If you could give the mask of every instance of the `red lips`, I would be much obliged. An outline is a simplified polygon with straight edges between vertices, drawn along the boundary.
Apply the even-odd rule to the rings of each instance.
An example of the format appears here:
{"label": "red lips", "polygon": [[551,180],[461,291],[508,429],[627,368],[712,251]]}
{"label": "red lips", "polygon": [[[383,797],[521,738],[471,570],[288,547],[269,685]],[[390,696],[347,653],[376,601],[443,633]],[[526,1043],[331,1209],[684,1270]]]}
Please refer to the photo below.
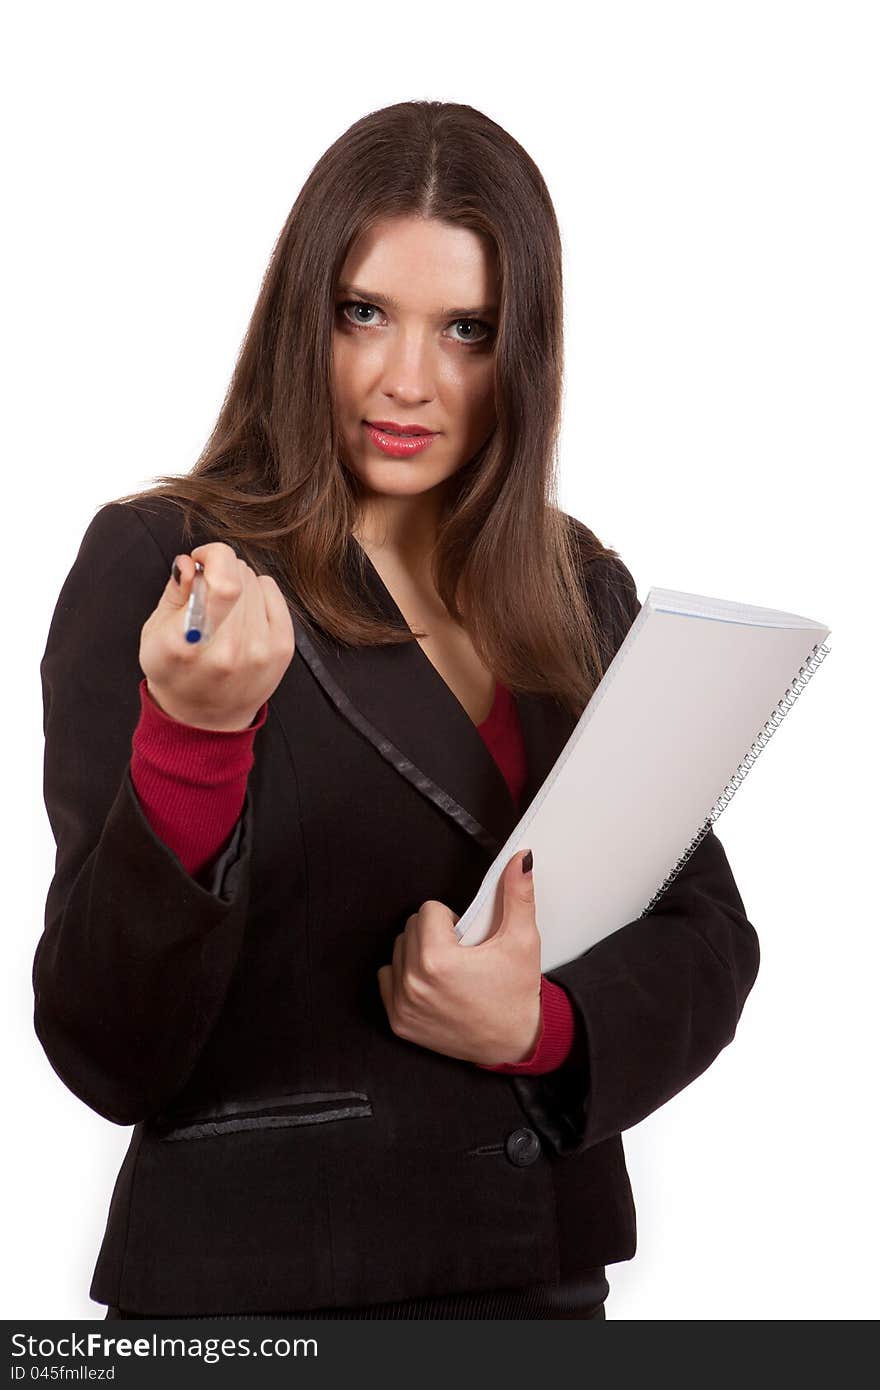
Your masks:
{"label": "red lips", "polygon": [[394,433],[407,436],[432,434],[436,432],[418,424],[403,424],[388,420],[370,420],[366,422],[378,428],[394,432]]}

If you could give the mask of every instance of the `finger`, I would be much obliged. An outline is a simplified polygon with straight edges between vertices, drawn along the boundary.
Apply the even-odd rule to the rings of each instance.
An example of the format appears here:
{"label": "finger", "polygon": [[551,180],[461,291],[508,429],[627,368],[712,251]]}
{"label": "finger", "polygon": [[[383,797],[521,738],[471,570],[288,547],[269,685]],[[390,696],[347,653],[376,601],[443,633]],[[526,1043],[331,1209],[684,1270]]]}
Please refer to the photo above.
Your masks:
{"label": "finger", "polygon": [[423,903],[419,916],[419,929],[414,938],[413,946],[409,959],[421,967],[426,959],[437,963],[451,944],[458,946],[458,942],[455,936],[453,925],[456,916],[444,903],[433,900]]}
{"label": "finger", "polygon": [[242,587],[242,593],[239,605],[240,611],[237,615],[237,631],[241,643],[252,643],[264,649],[268,648],[270,638],[266,610],[261,587],[256,576],[244,560],[238,560],[237,564]]}
{"label": "finger", "polygon": [[295,637],[289,605],[276,581],[270,575],[260,575],[258,579],[266,611],[266,615],[270,630],[275,638],[286,634],[295,646]]}
{"label": "finger", "polygon": [[377,978],[381,999],[387,1015],[390,1017],[391,1000],[389,992],[390,988],[389,983],[390,971],[388,965],[383,965],[377,972]]}
{"label": "finger", "polygon": [[407,922],[405,931],[400,939],[401,977],[401,985],[418,977],[425,978],[422,959],[423,950],[428,934],[428,924],[424,903],[418,914],[411,915]]}
{"label": "finger", "polygon": [[235,562],[242,587],[242,594],[234,616],[230,621],[230,634],[242,641],[254,639],[265,651],[279,643],[279,636],[287,635],[293,648],[295,642],[293,628],[287,603],[276,582],[269,576],[260,576],[242,559],[238,558]]}
{"label": "finger", "polygon": [[509,935],[528,937],[537,931],[534,872],[523,873],[523,862],[530,863],[533,858],[530,851],[520,850],[508,862],[501,877],[502,907],[501,919],[492,935],[495,940]]}
{"label": "finger", "polygon": [[250,590],[248,597],[253,599],[253,608],[248,610],[252,624],[249,630],[259,634],[261,641],[266,648],[276,649],[288,639],[292,652],[295,648],[295,636],[288,603],[274,579],[267,575],[258,575],[246,566],[247,577]]}
{"label": "finger", "polygon": [[180,554],[175,557],[162,598],[167,605],[175,609],[182,609],[188,601],[192,581],[195,574],[195,563],[188,554]]}
{"label": "finger", "polygon": [[404,999],[403,988],[405,965],[405,956],[407,933],[398,934],[395,940],[392,954],[391,971],[392,1003],[396,1006]]}

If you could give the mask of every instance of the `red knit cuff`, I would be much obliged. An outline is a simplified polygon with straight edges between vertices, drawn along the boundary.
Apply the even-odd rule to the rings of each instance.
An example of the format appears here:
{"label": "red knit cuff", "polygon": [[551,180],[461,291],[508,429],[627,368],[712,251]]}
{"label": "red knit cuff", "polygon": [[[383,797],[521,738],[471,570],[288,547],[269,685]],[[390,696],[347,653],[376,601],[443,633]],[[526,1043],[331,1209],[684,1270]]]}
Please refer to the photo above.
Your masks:
{"label": "red knit cuff", "polygon": [[541,1029],[537,1043],[530,1056],[517,1063],[507,1063],[490,1066],[477,1065],[484,1069],[507,1074],[543,1074],[554,1070],[565,1062],[571,1051],[575,1036],[575,1020],[572,1002],[563,988],[542,975],[541,984]]}
{"label": "red knit cuff", "polygon": [[[173,730],[176,745],[198,746],[206,751],[235,745],[234,740],[242,741],[246,736],[252,736],[266,723],[269,703],[265,702],[249,726],[242,730],[225,731],[201,729],[181,722],[168,715],[162,710],[149,692],[147,678],[143,676],[139,689],[141,700],[141,722],[149,732],[159,737],[159,730],[166,730],[162,742],[167,743]],[[218,762],[225,761],[222,754]]]}
{"label": "red knit cuff", "polygon": [[267,722],[268,702],[264,703],[250,727],[236,731],[214,731],[201,729],[176,721],[159,708],[148,691],[146,677],[140,684],[141,715],[132,737],[131,778],[143,810],[157,836],[178,855],[186,871],[194,876],[204,869],[225,845],[240,814],[246,793],[248,775],[254,762],[253,745],[256,732]]}

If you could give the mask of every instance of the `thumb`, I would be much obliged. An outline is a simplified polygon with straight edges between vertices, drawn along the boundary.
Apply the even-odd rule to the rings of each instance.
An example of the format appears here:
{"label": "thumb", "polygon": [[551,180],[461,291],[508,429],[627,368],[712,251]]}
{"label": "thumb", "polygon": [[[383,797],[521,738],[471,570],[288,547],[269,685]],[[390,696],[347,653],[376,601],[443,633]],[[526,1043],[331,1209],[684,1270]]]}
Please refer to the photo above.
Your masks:
{"label": "thumb", "polygon": [[503,891],[504,895],[503,916],[505,923],[512,921],[515,925],[521,923],[534,927],[535,911],[534,876],[532,870],[533,856],[531,850],[517,852],[506,867],[503,877]]}
{"label": "thumb", "polygon": [[181,554],[176,556],[162,598],[171,608],[182,608],[188,601],[196,571],[196,563],[189,554]]}

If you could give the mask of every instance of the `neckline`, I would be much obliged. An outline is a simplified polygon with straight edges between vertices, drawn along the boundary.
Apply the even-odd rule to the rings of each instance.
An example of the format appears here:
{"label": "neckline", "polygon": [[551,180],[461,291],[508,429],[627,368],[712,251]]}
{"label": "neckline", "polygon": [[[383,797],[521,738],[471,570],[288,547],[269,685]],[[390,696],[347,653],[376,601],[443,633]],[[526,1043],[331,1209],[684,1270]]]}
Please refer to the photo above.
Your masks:
{"label": "neckline", "polygon": [[[494,721],[502,694],[502,683],[496,679],[492,706],[486,718],[478,724],[471,717],[453,690],[430,659],[416,638],[412,644],[417,650],[421,658],[458,706],[473,729],[478,732]],[[410,626],[385,582],[365,548],[351,532],[348,537],[363,558],[367,570],[372,576],[391,611],[406,627]]]}

